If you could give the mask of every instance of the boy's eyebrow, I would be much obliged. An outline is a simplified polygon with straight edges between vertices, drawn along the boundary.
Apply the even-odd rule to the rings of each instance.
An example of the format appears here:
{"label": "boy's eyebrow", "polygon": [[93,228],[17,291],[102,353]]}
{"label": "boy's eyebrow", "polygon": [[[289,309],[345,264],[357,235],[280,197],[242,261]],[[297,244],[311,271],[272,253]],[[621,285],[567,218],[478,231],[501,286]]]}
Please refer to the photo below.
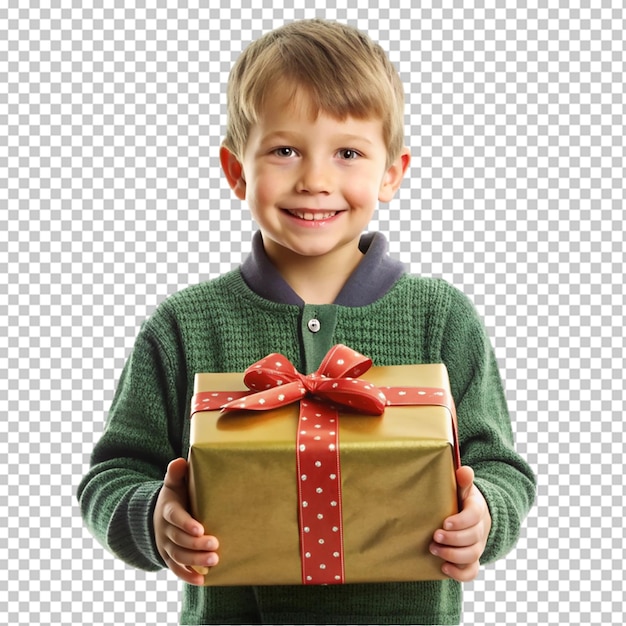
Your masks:
{"label": "boy's eyebrow", "polygon": [[[261,140],[264,143],[269,143],[280,140],[297,141],[305,135],[295,131],[280,130],[278,131],[273,131],[262,137]],[[352,134],[340,134],[330,138],[340,143],[362,142],[373,146],[373,142],[365,136]]]}
{"label": "boy's eyebrow", "polygon": [[361,135],[356,135],[349,134],[345,135],[341,135],[337,138],[348,142],[358,141],[373,145],[373,142],[366,137]]}

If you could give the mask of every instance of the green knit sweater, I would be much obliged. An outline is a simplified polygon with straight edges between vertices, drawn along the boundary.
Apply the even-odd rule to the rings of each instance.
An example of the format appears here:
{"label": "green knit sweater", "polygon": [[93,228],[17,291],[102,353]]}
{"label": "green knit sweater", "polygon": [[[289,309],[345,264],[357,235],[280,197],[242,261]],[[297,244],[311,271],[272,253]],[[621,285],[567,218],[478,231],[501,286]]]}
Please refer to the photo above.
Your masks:
{"label": "green knit sweater", "polygon": [[[493,523],[482,562],[490,562],[506,554],[515,545],[522,521],[535,498],[535,480],[531,469],[514,450],[510,421],[494,354],[480,319],[466,297],[444,281],[403,275],[387,294],[368,306],[356,307],[276,304],[255,294],[244,282],[238,269],[216,279],[184,290],[167,299],[143,325],[123,372],[102,437],[94,449],[91,467],[77,490],[86,526],[105,547],[132,566],[151,571],[165,567],[155,546],[152,515],[168,462],[187,455],[189,442],[189,409],[195,372],[243,371],[248,365],[272,352],[282,352],[305,374],[315,370],[331,345],[341,342],[372,358],[375,365],[444,363],[448,366],[452,392],[457,406],[462,462],[474,468],[477,486],[486,497]],[[462,598],[460,583],[447,581],[340,586],[248,587],[208,588],[184,585],[181,623],[366,624],[459,624]],[[306,325],[313,316],[321,322],[319,332],[311,333]]]}

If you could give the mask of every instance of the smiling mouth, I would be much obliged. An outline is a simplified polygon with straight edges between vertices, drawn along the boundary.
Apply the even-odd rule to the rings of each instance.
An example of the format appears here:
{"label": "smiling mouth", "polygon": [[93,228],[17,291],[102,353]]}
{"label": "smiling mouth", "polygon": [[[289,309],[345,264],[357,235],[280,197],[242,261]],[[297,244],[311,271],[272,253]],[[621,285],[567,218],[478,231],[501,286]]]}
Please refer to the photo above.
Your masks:
{"label": "smiling mouth", "polygon": [[291,215],[303,220],[308,221],[319,221],[323,220],[328,219],[335,216],[339,211],[315,211],[295,210],[287,209],[287,212]]}

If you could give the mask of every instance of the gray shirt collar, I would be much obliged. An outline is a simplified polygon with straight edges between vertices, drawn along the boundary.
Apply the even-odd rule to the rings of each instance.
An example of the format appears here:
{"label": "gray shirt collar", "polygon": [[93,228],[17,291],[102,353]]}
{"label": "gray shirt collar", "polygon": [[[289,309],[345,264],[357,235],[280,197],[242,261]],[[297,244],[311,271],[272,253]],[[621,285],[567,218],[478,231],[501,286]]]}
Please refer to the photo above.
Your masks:
{"label": "gray shirt collar", "polygon": [[[381,232],[363,234],[358,245],[363,254],[363,258],[338,295],[334,304],[352,307],[365,306],[372,303],[387,293],[393,285],[406,271],[402,263],[389,257],[387,240]],[[240,269],[243,278],[250,289],[263,298],[280,304],[305,305],[304,301],[293,291],[269,259],[264,248],[260,231],[253,236],[251,253],[243,262]]]}

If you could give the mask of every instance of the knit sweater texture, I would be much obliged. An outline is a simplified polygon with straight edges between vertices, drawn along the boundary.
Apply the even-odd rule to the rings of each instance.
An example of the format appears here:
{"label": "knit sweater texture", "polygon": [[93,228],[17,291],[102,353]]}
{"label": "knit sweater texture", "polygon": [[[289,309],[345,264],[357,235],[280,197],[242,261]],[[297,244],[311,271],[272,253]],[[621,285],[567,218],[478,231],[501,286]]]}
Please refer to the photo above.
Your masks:
{"label": "knit sweater texture", "polygon": [[[152,516],[168,463],[174,458],[187,456],[189,445],[189,410],[195,372],[238,372],[272,352],[281,352],[305,374],[315,370],[329,347],[340,342],[372,358],[375,366],[445,362],[457,408],[462,462],[475,470],[475,482],[488,504],[493,523],[481,563],[492,562],[509,552],[519,537],[520,526],[535,497],[535,479],[529,465],[515,452],[509,415],[494,353],[484,328],[471,302],[459,291],[442,280],[402,275],[386,294],[367,306],[313,305],[298,306],[273,302],[254,293],[236,269],[218,278],[183,290],[166,299],[143,325],[120,379],[101,439],[93,451],[90,469],[79,485],[78,495],[85,524],[104,547],[132,566],[151,571],[165,567],[155,545]],[[459,624],[462,601],[461,584],[451,580],[422,582],[318,586],[206,587],[183,586],[181,623],[364,624]],[[320,321],[320,332],[311,333],[306,323],[313,317]]]}

